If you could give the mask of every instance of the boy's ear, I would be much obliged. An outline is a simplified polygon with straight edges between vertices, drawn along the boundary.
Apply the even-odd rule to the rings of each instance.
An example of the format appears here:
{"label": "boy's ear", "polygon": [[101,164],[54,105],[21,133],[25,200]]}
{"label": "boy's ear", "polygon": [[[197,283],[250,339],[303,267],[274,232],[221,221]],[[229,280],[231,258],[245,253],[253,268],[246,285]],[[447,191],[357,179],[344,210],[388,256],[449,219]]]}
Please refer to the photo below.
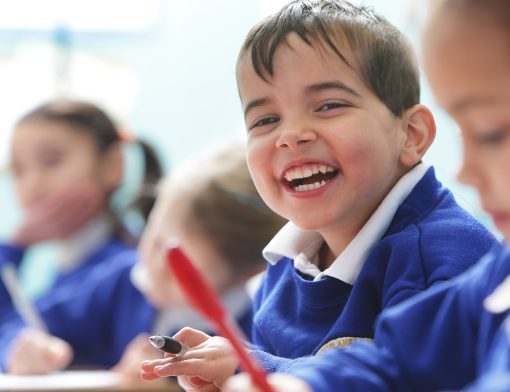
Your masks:
{"label": "boy's ear", "polygon": [[436,128],[434,118],[429,109],[425,106],[418,104],[410,108],[404,113],[403,117],[406,134],[404,139],[400,156],[401,163],[406,166],[411,167],[418,164],[434,140],[436,132]]}
{"label": "boy's ear", "polygon": [[103,168],[102,173],[103,183],[108,190],[112,192],[120,185],[123,179],[124,157],[122,149],[121,143],[116,143],[110,147],[105,153],[103,161]]}

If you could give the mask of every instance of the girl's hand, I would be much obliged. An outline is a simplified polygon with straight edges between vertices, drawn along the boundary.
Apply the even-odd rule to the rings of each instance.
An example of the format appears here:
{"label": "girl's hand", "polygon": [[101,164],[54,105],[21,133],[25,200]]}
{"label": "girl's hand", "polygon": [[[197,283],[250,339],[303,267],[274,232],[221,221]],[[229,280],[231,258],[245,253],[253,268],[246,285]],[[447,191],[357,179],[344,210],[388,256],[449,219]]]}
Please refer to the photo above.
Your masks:
{"label": "girl's hand", "polygon": [[76,186],[75,188],[66,190],[56,196],[43,200],[32,206],[25,213],[25,218],[12,237],[11,242],[22,247],[27,247],[40,242],[44,241],[64,238],[77,231],[82,227],[104,207],[102,199],[97,190],[89,187],[81,186]]}
{"label": "girl's hand", "polygon": [[162,352],[154,348],[149,341],[149,335],[142,333],[135,337],[127,346],[118,364],[114,366],[111,370],[120,374],[122,378],[128,381],[131,380],[139,380],[140,368],[140,362],[147,359],[160,359],[162,356]]}
{"label": "girl's hand", "polygon": [[68,366],[73,357],[73,351],[70,345],[66,342],[56,337],[47,334],[43,332],[27,328],[21,331],[12,343],[6,366],[6,373],[30,375],[39,374],[46,374]]}
{"label": "girl's hand", "polygon": [[[301,380],[295,377],[285,374],[272,373],[268,377],[268,382],[275,392],[312,392],[309,386]],[[225,392],[261,392],[252,382],[248,373],[243,373],[229,378],[223,386],[221,390]]]}
{"label": "girl's hand", "polygon": [[188,392],[195,391],[216,391],[225,381],[228,377],[233,375],[238,365],[237,357],[228,340],[221,337],[212,337],[200,331],[190,328],[184,328],[173,337],[187,345],[190,349],[183,355],[177,358],[173,355],[165,354],[165,359],[141,362],[142,369],[141,377],[146,380],[152,380],[160,377],[173,376],[178,376],[179,382]]}

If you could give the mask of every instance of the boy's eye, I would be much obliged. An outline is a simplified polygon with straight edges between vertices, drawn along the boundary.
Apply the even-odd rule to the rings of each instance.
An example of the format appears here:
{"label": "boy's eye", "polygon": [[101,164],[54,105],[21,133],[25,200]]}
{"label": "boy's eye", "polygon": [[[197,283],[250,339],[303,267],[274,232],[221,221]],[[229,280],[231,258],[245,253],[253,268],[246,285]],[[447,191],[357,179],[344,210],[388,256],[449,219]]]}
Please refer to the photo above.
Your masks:
{"label": "boy's eye", "polygon": [[259,120],[252,124],[249,129],[253,129],[254,128],[272,124],[276,123],[280,120],[279,119],[278,117],[267,117]]}
{"label": "boy's eye", "polygon": [[327,103],[322,105],[315,111],[318,112],[323,112],[339,108],[347,106],[346,104],[339,102],[329,102]]}

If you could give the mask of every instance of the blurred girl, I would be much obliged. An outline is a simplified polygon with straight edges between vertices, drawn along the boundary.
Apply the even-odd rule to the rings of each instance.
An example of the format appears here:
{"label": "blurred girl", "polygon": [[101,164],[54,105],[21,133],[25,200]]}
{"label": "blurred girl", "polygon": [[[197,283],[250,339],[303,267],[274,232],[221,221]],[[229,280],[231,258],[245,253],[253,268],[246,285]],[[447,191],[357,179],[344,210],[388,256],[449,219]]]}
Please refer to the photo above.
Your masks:
{"label": "blurred girl", "polygon": [[[10,147],[10,163],[15,190],[24,213],[22,222],[14,231],[10,239],[0,244],[0,269],[10,263],[17,269],[22,262],[25,251],[33,245],[44,241],[55,240],[62,245],[62,253],[58,261],[58,274],[51,286],[37,301],[36,307],[40,308],[73,292],[84,282],[99,279],[116,264],[119,256],[135,259],[136,236],[126,230],[121,221],[110,206],[111,196],[122,183],[124,163],[122,151],[123,140],[115,125],[105,112],[93,104],[77,101],[59,100],[44,104],[24,115],[15,126]],[[161,169],[154,151],[145,143],[138,141],[144,154],[145,162],[145,172],[141,189],[155,184],[161,176]],[[0,282],[0,321],[2,325],[17,317],[5,286]],[[146,217],[154,201],[143,190],[133,205]],[[80,306],[80,299],[76,298],[72,306],[77,310]],[[27,333],[20,340],[32,341],[31,334]],[[70,357],[66,351],[65,358]]]}

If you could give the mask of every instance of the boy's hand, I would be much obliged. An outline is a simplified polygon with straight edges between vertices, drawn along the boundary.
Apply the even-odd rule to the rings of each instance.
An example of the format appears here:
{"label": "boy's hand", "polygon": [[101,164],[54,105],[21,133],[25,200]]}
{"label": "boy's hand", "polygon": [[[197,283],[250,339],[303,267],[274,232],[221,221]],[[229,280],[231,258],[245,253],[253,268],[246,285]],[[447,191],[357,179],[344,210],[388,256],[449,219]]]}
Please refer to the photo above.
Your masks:
{"label": "boy's hand", "polygon": [[24,220],[15,232],[11,239],[11,242],[22,247],[27,247],[40,242],[50,240],[64,238],[78,230],[100,211],[103,202],[100,195],[97,190],[89,187],[82,186],[78,186],[47,199],[39,201],[36,205],[33,205],[26,210]]}
{"label": "boy's hand", "polygon": [[135,380],[139,380],[140,369],[140,362],[147,359],[160,359],[162,356],[162,352],[154,348],[149,341],[149,335],[142,333],[135,337],[127,346],[118,364],[114,366],[111,370],[120,374],[125,381]]}
{"label": "boy's hand", "polygon": [[[295,377],[289,375],[275,373],[269,375],[268,382],[275,392],[312,392],[309,386],[301,380]],[[252,383],[251,378],[248,373],[243,373],[229,378],[223,386],[221,390],[225,392],[260,392],[260,390]]]}
{"label": "boy's hand", "polygon": [[221,390],[214,384],[207,382],[197,377],[178,376],[177,378],[179,386],[187,392],[216,392]]}
{"label": "boy's hand", "polygon": [[13,342],[8,357],[6,365],[6,370],[8,373],[29,375],[38,374],[46,374],[68,366],[73,357],[73,351],[70,345],[66,342],[56,337],[47,334],[43,332],[27,328],[20,332]]}
{"label": "boy's hand", "polygon": [[223,384],[228,377],[233,375],[238,365],[238,360],[232,347],[227,339],[220,337],[212,337],[200,331],[190,328],[184,328],[173,337],[187,345],[190,349],[183,355],[177,358],[173,355],[165,354],[165,359],[141,362],[142,369],[141,377],[146,380],[152,380],[160,377],[173,376],[179,376],[179,381],[186,391],[215,391],[217,387]]}

